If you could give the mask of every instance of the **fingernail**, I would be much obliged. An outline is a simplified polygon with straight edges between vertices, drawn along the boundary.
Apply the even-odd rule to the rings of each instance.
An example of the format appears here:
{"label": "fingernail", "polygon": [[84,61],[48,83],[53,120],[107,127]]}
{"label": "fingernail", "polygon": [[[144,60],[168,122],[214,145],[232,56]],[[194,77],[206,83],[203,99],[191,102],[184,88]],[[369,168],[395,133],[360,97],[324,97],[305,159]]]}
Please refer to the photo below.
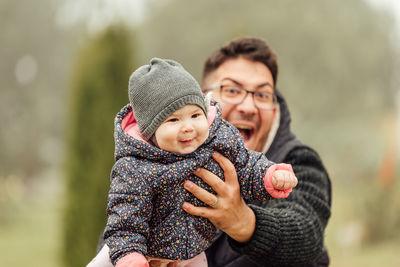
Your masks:
{"label": "fingernail", "polygon": [[188,203],[184,202],[182,206],[183,209],[188,209],[189,207]]}
{"label": "fingernail", "polygon": [[184,184],[184,188],[189,189],[191,189],[193,187],[193,183],[189,181],[186,181]]}

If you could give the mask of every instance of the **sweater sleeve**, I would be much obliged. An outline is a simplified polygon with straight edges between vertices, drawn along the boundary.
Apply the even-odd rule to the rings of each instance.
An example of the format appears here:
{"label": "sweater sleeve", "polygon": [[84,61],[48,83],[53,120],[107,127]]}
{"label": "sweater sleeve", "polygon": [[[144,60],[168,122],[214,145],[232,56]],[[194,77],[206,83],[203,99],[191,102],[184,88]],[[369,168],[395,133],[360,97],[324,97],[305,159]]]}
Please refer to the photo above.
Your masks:
{"label": "sweater sleeve", "polygon": [[151,201],[152,195],[152,191],[150,185],[141,177],[135,175],[132,164],[125,159],[120,159],[114,166],[111,175],[111,183],[108,198],[107,212],[108,218],[107,225],[104,234],[105,241],[110,248],[110,257],[114,266],[118,260],[127,255],[136,252],[146,256],[147,249],[146,242],[149,230],[148,223],[151,217],[152,209]]}
{"label": "sweater sleeve", "polygon": [[261,206],[249,205],[254,211],[256,218],[256,229],[250,241],[246,243],[239,243],[229,237],[230,246],[239,253],[246,256],[253,261],[261,265],[268,263],[268,266],[302,266],[313,261],[321,252],[323,248],[323,244],[324,230],[330,216],[331,194],[331,187],[328,175],[317,153],[311,149],[306,147],[300,147],[292,150],[283,161],[291,164],[298,179],[298,185],[293,190],[291,194],[288,198],[264,202]]}

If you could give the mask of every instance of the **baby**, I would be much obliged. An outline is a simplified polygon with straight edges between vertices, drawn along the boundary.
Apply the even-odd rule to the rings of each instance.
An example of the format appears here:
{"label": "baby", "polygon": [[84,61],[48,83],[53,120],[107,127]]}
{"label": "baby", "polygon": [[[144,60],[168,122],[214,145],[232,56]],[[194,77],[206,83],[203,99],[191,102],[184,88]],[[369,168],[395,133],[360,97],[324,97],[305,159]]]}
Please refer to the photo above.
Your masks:
{"label": "baby", "polygon": [[[218,103],[204,96],[196,80],[176,61],[153,58],[150,63],[139,68],[131,75],[129,83],[129,95],[130,103],[117,114],[115,121],[115,156],[116,162],[111,173],[111,181],[107,208],[108,220],[104,235],[105,241],[110,250],[111,262],[118,267],[133,266],[148,266],[148,260],[157,259],[166,259],[180,262],[178,266],[207,266],[204,250],[211,245],[217,229],[205,218],[190,215],[182,210],[182,204],[186,201],[198,206],[206,205],[182,188],[185,181],[189,180],[209,191],[215,193],[212,188],[192,173],[199,168],[205,168],[223,179],[223,171],[212,157],[214,151],[219,152],[233,163],[237,172],[242,197],[246,201],[263,201],[273,198],[287,197],[298,181],[289,164],[276,164],[267,160],[264,154],[246,149],[242,137],[237,129],[221,118],[221,113]],[[216,203],[210,206],[215,207]]]}

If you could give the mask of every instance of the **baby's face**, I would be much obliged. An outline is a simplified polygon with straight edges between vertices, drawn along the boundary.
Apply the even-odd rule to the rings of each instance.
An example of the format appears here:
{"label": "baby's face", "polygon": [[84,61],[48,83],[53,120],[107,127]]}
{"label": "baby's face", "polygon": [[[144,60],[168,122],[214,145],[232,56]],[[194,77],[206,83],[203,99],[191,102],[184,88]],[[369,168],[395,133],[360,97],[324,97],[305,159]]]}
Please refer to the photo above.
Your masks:
{"label": "baby's face", "polygon": [[162,149],[171,152],[186,154],[193,152],[205,142],[209,134],[209,128],[206,116],[203,111],[199,106],[190,104],[183,107],[176,111],[170,116],[159,126],[155,132],[155,136],[158,146]]}

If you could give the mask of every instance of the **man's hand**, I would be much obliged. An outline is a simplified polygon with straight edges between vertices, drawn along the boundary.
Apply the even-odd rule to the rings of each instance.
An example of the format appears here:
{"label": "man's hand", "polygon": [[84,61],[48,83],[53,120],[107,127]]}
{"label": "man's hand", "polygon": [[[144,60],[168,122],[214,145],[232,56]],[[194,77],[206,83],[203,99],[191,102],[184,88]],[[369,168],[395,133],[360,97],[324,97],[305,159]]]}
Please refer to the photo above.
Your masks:
{"label": "man's hand", "polygon": [[233,165],[227,158],[214,151],[213,157],[224,171],[225,182],[215,175],[207,170],[202,168],[193,173],[201,178],[205,182],[217,193],[217,197],[189,181],[184,182],[184,188],[190,192],[196,197],[211,207],[197,207],[187,202],[184,203],[182,208],[190,214],[207,218],[218,228],[234,239],[239,242],[245,242],[249,241],[253,234],[255,229],[255,213],[249,208],[241,197],[239,184],[236,171]]}

